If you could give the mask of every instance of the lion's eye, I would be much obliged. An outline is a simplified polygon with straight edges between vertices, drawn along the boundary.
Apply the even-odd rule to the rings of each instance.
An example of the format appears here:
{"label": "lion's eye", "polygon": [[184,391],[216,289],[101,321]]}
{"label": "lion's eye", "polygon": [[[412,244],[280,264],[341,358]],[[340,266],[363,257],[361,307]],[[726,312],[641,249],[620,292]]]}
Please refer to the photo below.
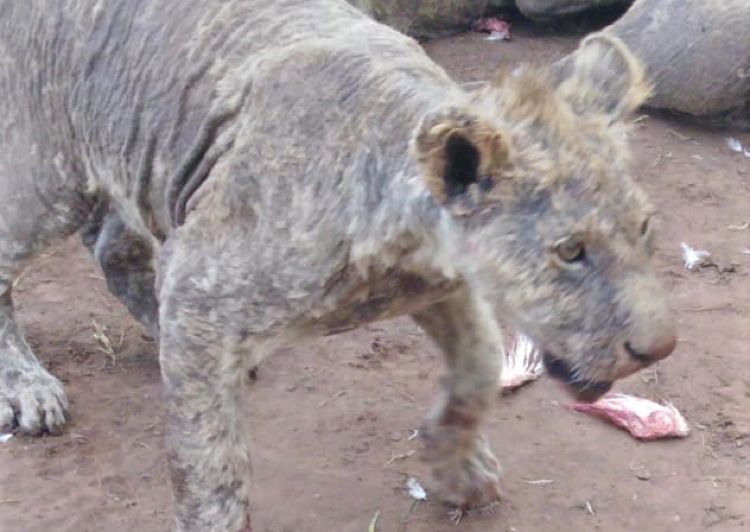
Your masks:
{"label": "lion's eye", "polygon": [[640,231],[641,236],[645,236],[648,231],[649,227],[649,222],[650,222],[649,218],[646,218],[643,222],[641,226]]}
{"label": "lion's eye", "polygon": [[556,252],[563,261],[569,263],[574,263],[582,261],[585,257],[585,247],[583,243],[577,240],[571,239],[566,239],[558,244],[556,247]]}

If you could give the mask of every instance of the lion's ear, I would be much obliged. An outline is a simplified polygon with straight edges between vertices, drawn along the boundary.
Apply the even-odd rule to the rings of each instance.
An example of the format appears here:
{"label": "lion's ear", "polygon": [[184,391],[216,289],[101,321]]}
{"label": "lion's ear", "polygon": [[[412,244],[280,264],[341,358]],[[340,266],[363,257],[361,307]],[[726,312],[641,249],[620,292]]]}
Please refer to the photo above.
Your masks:
{"label": "lion's ear", "polygon": [[413,152],[420,166],[422,177],[427,187],[435,199],[443,205],[474,187],[487,191],[493,187],[495,179],[503,173],[509,163],[509,146],[504,135],[468,113],[454,110],[449,111],[425,118],[418,129],[413,142]]}
{"label": "lion's ear", "polygon": [[585,38],[575,52],[557,64],[558,84],[556,91],[563,99],[570,103],[576,113],[582,115],[595,113],[608,116],[611,122],[619,120],[639,107],[648,97],[650,92],[642,66],[636,58],[619,38],[603,33],[598,33]]}

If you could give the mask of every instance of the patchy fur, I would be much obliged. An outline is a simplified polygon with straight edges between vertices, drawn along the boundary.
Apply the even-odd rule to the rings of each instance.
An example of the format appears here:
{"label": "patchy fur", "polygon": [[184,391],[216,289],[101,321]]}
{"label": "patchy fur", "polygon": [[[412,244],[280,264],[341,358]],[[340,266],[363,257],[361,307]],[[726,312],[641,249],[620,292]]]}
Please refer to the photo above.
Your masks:
{"label": "patchy fur", "polygon": [[247,531],[250,471],[246,419],[240,413],[248,371],[279,346],[410,313],[445,353],[449,371],[441,402],[425,424],[426,458],[435,466],[434,493],[457,507],[481,505],[498,498],[499,466],[478,430],[494,394],[500,364],[498,316],[524,330],[544,351],[548,369],[581,396],[594,397],[615,381],[670,353],[675,345],[672,321],[650,263],[650,207],[628,175],[622,118],[645,97],[640,67],[618,40],[601,36],[585,40],[576,61],[553,73],[520,70],[475,94],[466,93],[410,39],[363,16],[341,0],[182,2],[175,0],[67,0],[23,2],[0,0],[0,321],[0,426],[16,423],[26,433],[61,431],[67,406],[61,384],[40,366],[14,323],[11,287],[26,262],[52,241],[79,230],[108,277],[109,287],[158,338],[167,412],[167,443],[178,531]]}

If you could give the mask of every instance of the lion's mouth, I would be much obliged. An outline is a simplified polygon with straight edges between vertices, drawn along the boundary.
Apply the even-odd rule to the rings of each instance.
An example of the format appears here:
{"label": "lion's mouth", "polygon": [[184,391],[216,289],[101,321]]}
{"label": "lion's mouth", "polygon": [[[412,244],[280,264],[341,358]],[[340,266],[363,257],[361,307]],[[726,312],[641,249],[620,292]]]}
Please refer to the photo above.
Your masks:
{"label": "lion's mouth", "polygon": [[546,371],[552,377],[564,383],[573,394],[577,400],[585,402],[594,402],[610,390],[613,383],[606,381],[598,381],[582,380],[573,370],[568,363],[556,357],[548,352],[543,353],[543,360]]}

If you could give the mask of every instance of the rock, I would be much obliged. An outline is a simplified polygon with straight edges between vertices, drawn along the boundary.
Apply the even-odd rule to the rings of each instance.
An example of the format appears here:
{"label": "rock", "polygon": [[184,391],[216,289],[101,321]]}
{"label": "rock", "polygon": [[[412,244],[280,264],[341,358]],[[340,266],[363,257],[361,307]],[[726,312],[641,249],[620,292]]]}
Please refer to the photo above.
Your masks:
{"label": "rock", "polygon": [[515,0],[488,0],[487,7],[488,12],[493,12],[503,10],[507,10],[513,8],[515,5]]}
{"label": "rock", "polygon": [[576,13],[598,7],[619,6],[630,4],[633,0],[516,0],[516,4],[519,11],[530,19],[539,20],[548,20],[557,17]]}
{"label": "rock", "polygon": [[473,21],[484,14],[490,0],[347,0],[351,4],[380,21],[402,32],[419,39],[428,39],[447,35],[468,29]]}
{"label": "rock", "polygon": [[372,16],[374,14],[373,9],[373,2],[370,0],[347,0],[349,4],[353,5],[353,6],[362,11]]}
{"label": "rock", "polygon": [[619,36],[642,61],[654,88],[653,96],[646,105],[651,107],[691,115],[710,123],[750,128],[750,3],[745,0],[637,0],[625,15],[605,30]]}

